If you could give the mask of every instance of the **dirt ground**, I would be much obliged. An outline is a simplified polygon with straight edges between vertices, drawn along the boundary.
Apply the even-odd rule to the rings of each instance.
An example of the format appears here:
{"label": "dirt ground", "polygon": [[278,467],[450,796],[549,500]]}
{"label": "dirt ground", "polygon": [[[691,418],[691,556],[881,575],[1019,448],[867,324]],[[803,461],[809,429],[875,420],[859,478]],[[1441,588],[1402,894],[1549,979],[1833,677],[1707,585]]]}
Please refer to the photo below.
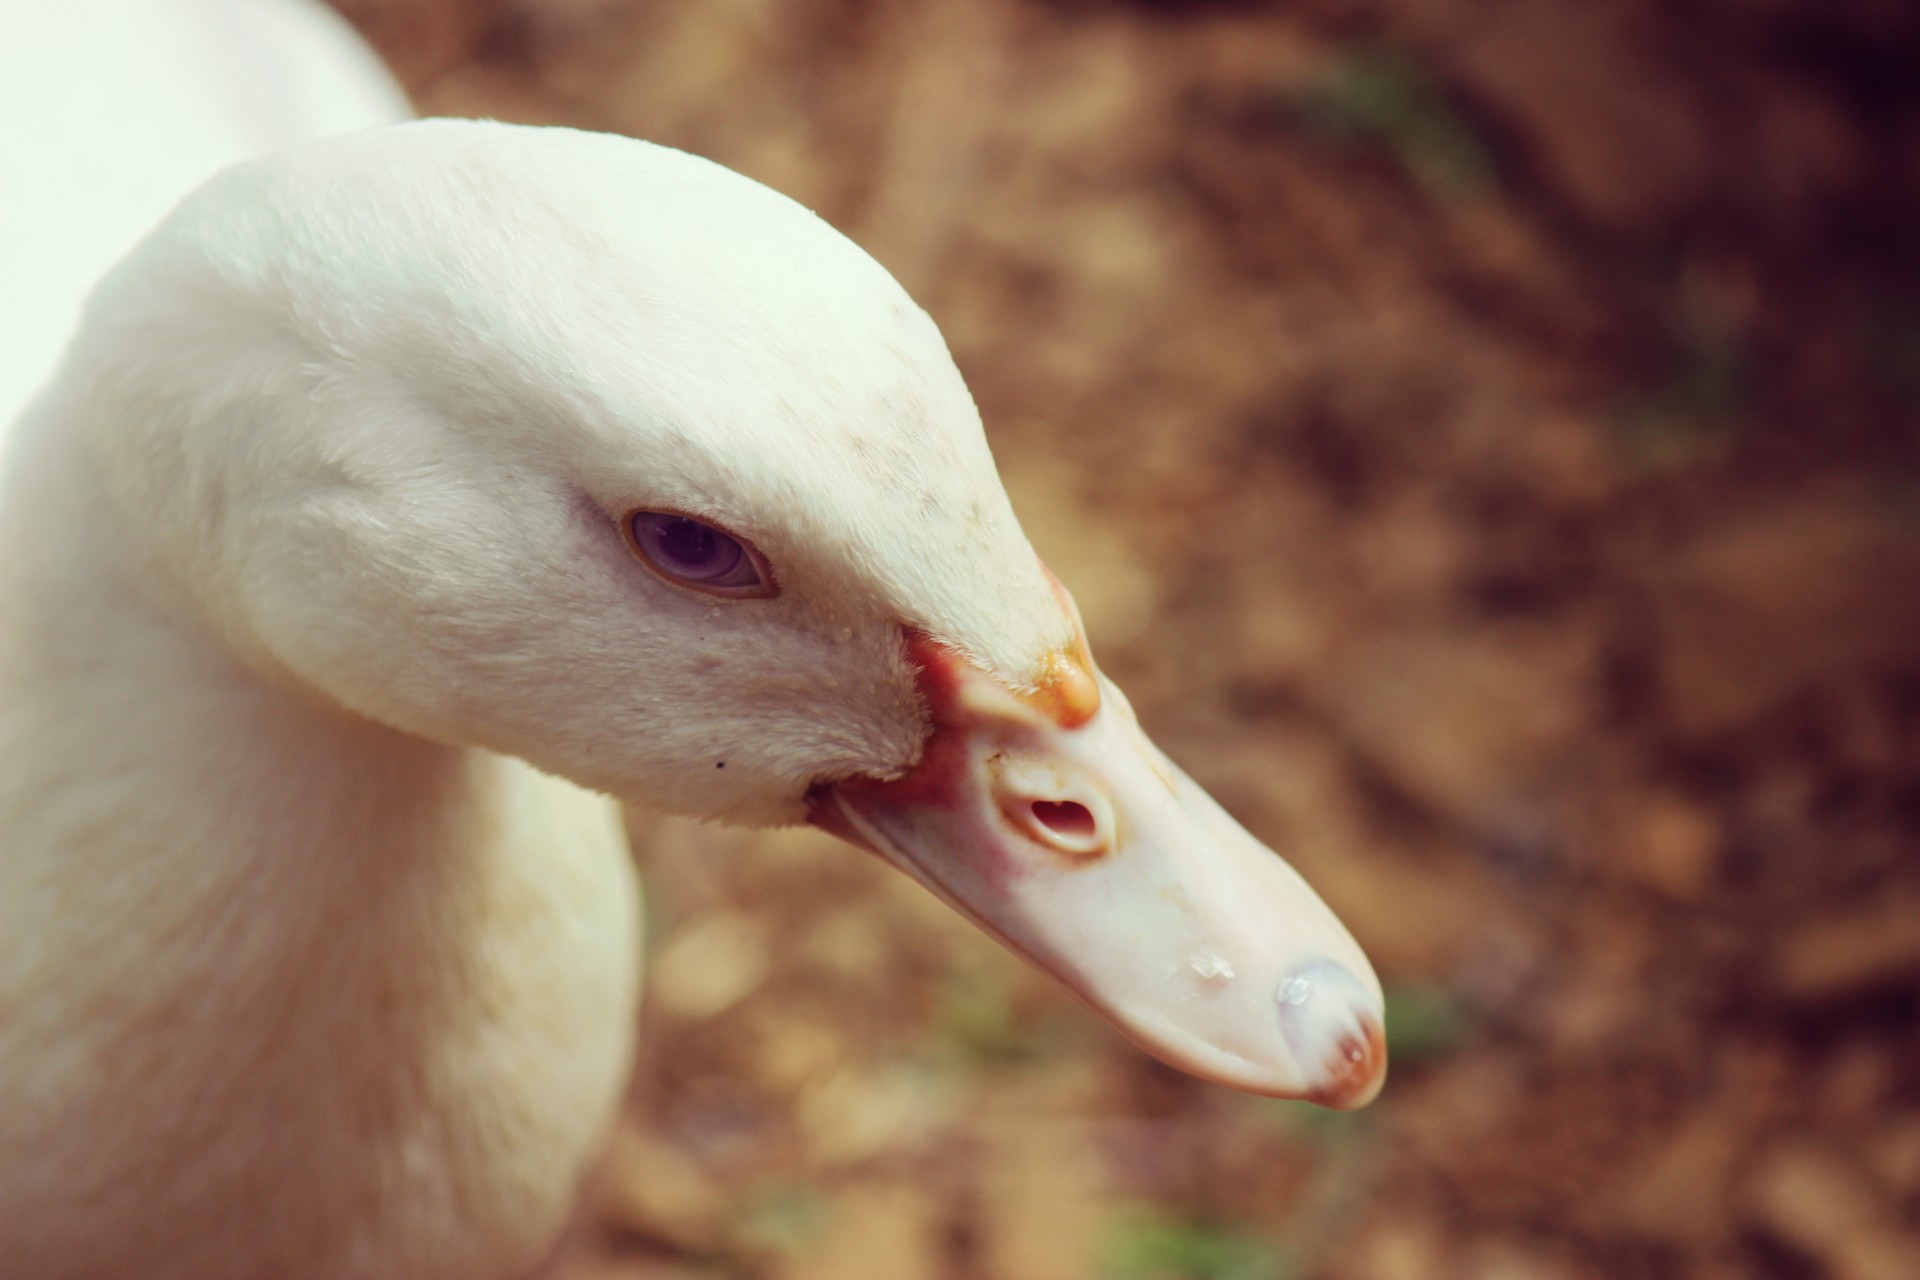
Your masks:
{"label": "dirt ground", "polygon": [[891,268],[945,328],[1033,541],[1081,600],[1096,652],[1164,748],[1315,883],[1368,949],[1388,986],[1392,1077],[1380,1102],[1353,1116],[1235,1096],[1157,1067],[900,876],[811,833],[748,834],[636,819],[657,922],[642,1065],[608,1171],[562,1268],[563,1280],[1571,1280],[1580,1277],[1914,1280],[1920,1269],[1920,9],[1903,0],[1314,0],[1282,5],[1091,0],[710,0],[706,4],[341,0],[401,72],[423,110],[619,130],[711,155],[814,206]]}

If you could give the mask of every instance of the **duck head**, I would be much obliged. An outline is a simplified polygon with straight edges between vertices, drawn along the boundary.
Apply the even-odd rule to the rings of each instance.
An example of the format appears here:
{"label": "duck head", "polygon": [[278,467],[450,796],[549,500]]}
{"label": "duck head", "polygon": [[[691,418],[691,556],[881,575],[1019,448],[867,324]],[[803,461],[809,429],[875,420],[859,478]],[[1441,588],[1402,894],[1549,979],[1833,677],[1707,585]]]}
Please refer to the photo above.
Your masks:
{"label": "duck head", "polygon": [[321,144],[228,171],[187,202],[101,286],[74,351],[102,532],[155,603],[209,632],[256,675],[413,735],[506,753],[644,807],[737,824],[815,823],[883,856],[1061,981],[1134,1040],[1174,1065],[1246,1090],[1355,1107],[1376,1093],[1384,1067],[1378,981],[1348,933],[1299,877],[1152,746],[1119,690],[1098,673],[1070,598],[1030,549],[998,480],[973,402],[934,325],[877,263],[800,206],[715,164],[629,139],[478,123],[423,122]]}

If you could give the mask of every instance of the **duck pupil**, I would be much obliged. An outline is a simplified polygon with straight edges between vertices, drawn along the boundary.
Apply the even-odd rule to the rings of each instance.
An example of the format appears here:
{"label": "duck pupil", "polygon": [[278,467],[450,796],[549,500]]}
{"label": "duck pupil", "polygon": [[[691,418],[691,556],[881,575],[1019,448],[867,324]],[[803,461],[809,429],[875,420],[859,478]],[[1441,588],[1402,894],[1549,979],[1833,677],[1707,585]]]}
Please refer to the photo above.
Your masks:
{"label": "duck pupil", "polygon": [[704,568],[714,559],[719,548],[719,536],[711,529],[697,522],[685,518],[664,522],[659,534],[661,549],[669,559],[688,568]]}

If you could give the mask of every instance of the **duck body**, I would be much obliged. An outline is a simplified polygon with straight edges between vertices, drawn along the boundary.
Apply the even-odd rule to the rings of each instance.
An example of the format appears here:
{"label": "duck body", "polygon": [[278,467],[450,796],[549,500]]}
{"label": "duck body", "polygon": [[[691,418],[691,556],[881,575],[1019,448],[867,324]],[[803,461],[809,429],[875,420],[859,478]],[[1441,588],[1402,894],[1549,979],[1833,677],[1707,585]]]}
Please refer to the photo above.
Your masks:
{"label": "duck body", "polygon": [[5,8],[9,37],[0,46],[0,164],[7,198],[0,201],[0,265],[7,288],[0,296],[0,437],[43,384],[78,321],[82,301],[98,279],[193,188],[227,165],[317,138],[400,121],[411,115],[405,97],[377,59],[338,16],[313,0],[65,0],[58,4],[12,4]]}
{"label": "duck body", "polygon": [[[793,202],[707,161],[630,139],[478,122],[424,121],[287,145],[221,171],[164,217],[136,201],[85,251],[110,263],[56,369],[11,359],[0,393],[45,380],[11,430],[0,470],[0,1081],[0,1280],[515,1280],[552,1245],[616,1107],[631,1059],[639,964],[638,893],[615,802],[744,826],[812,822],[894,862],[1168,1061],[1238,1088],[1358,1106],[1380,1087],[1379,988],[1352,939],[1298,877],[1155,750],[1090,655],[1070,598],[1035,557],[1000,486],[974,404],[932,321],[859,249]],[[201,160],[296,142],[237,133],[175,157],[183,191]],[[384,111],[351,44],[336,85],[351,115]],[[31,268],[49,324],[64,330],[74,299]],[[692,547],[734,549],[725,585],[699,575]],[[224,0],[179,0],[180,15],[224,12]],[[642,529],[695,535],[652,547]]]}

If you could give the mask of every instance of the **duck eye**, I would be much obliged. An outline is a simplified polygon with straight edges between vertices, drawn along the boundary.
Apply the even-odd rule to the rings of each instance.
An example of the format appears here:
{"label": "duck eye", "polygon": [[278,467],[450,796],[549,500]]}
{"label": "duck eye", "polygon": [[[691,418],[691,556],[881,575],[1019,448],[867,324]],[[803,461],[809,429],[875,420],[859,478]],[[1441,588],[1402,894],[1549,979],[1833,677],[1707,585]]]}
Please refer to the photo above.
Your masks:
{"label": "duck eye", "polygon": [[774,586],[757,553],[743,541],[707,523],[677,513],[640,510],[629,515],[625,523],[630,545],[643,562],[667,579],[708,593],[732,596],[764,596],[774,594]]}

